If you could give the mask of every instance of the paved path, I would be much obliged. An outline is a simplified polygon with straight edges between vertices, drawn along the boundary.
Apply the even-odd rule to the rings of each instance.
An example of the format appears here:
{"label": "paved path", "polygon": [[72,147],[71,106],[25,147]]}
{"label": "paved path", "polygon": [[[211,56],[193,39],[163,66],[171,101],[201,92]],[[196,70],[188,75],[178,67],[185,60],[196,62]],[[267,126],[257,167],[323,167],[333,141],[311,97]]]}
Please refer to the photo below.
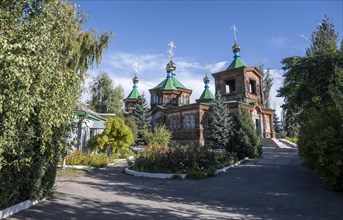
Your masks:
{"label": "paved path", "polygon": [[57,199],[43,202],[10,218],[13,219],[151,219],[298,219],[343,219],[343,193],[331,192],[322,188],[318,175],[314,172],[301,166],[296,149],[283,149],[270,147],[264,149],[263,157],[239,166],[215,177],[201,180],[167,180],[132,177],[122,173],[123,167],[116,167],[105,170],[100,170],[89,173],[70,181],[58,181],[57,185],[59,194]]}

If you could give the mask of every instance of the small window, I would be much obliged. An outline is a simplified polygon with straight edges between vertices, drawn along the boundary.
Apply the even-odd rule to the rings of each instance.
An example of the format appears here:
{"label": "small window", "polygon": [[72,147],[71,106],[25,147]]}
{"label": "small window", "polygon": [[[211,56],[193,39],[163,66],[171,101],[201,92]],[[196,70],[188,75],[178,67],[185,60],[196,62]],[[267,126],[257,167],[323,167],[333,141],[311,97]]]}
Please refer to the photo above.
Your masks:
{"label": "small window", "polygon": [[231,80],[227,81],[226,86],[226,93],[232,93],[236,91],[235,82],[234,78],[233,80]]}
{"label": "small window", "polygon": [[256,81],[252,80],[250,80],[249,85],[249,92],[255,94],[256,94]]}

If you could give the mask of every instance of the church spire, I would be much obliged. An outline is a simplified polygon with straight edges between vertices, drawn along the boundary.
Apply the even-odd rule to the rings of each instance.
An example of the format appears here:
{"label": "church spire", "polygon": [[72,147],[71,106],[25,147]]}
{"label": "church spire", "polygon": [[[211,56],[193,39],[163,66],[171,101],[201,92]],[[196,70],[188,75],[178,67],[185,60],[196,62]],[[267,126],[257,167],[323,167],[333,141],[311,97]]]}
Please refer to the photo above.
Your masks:
{"label": "church spire", "polygon": [[168,43],[169,48],[168,53],[169,51],[169,56],[170,60],[166,66],[167,76],[170,77],[175,76],[174,70],[175,71],[176,69],[176,65],[173,61],[173,57],[174,53],[173,52],[174,48],[176,48],[176,47],[173,41],[170,41],[172,42]]}
{"label": "church spire", "polygon": [[134,71],[135,71],[135,75],[132,80],[133,84],[133,88],[132,90],[127,98],[128,99],[138,99],[138,98],[140,95],[137,88],[138,88],[137,83],[138,85],[139,80],[137,76],[138,68],[138,64],[136,61],[133,65]]}
{"label": "church spire", "polygon": [[234,59],[227,69],[228,70],[237,68],[241,67],[246,66],[242,60],[240,58],[240,47],[237,43],[237,37],[238,27],[237,29],[236,25],[232,25],[231,28],[233,30],[234,34],[234,44],[232,48],[232,50],[234,54],[233,59],[234,57]]}
{"label": "church spire", "polygon": [[203,80],[204,84],[205,84],[203,93],[201,94],[200,98],[196,100],[197,103],[204,102],[212,101],[214,99],[214,95],[212,93],[209,88],[209,84],[210,80],[207,75],[207,71],[206,74]]}

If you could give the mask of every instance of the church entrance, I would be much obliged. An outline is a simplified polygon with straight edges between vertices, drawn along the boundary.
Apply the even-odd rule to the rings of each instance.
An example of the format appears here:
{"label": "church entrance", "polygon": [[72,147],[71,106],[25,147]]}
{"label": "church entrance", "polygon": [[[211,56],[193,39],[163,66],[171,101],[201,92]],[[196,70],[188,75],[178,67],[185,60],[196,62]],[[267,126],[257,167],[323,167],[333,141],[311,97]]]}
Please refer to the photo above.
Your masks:
{"label": "church entrance", "polygon": [[262,123],[261,121],[259,112],[258,112],[256,108],[253,112],[253,119],[255,126],[256,129],[261,136],[263,136],[263,132]]}

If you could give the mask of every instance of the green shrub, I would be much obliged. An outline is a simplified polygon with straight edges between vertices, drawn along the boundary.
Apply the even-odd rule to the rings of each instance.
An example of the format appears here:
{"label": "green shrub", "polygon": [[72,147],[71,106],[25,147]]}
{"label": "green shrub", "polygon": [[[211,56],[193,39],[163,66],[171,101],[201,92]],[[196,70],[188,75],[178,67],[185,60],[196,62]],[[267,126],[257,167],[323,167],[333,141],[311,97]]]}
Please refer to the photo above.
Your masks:
{"label": "green shrub", "polygon": [[106,123],[105,130],[99,135],[90,139],[88,142],[88,149],[92,151],[101,152],[105,153],[111,157],[122,158],[126,158],[131,152],[130,148],[134,141],[134,137],[132,132],[128,126],[125,123],[123,119],[116,117],[110,117]]}
{"label": "green shrub", "polygon": [[291,138],[293,137],[287,137],[286,135],[285,139],[293,143],[297,144],[298,142],[298,138],[297,137]]}
{"label": "green shrub", "polygon": [[154,145],[150,145],[144,150],[138,154],[133,167],[134,170],[142,172],[146,172],[179,173],[185,173],[190,175],[189,178],[202,178],[214,175],[215,170],[232,164],[238,160],[234,155],[229,154],[225,151],[220,154],[216,154],[206,148],[202,147],[187,146],[183,147],[179,146],[173,147],[168,148]]}
{"label": "green shrub", "polygon": [[92,154],[86,154],[81,151],[75,151],[68,155],[66,159],[66,164],[69,165],[80,165],[89,166],[97,168],[106,167],[109,162],[107,155],[103,154],[96,154],[90,155]]}

